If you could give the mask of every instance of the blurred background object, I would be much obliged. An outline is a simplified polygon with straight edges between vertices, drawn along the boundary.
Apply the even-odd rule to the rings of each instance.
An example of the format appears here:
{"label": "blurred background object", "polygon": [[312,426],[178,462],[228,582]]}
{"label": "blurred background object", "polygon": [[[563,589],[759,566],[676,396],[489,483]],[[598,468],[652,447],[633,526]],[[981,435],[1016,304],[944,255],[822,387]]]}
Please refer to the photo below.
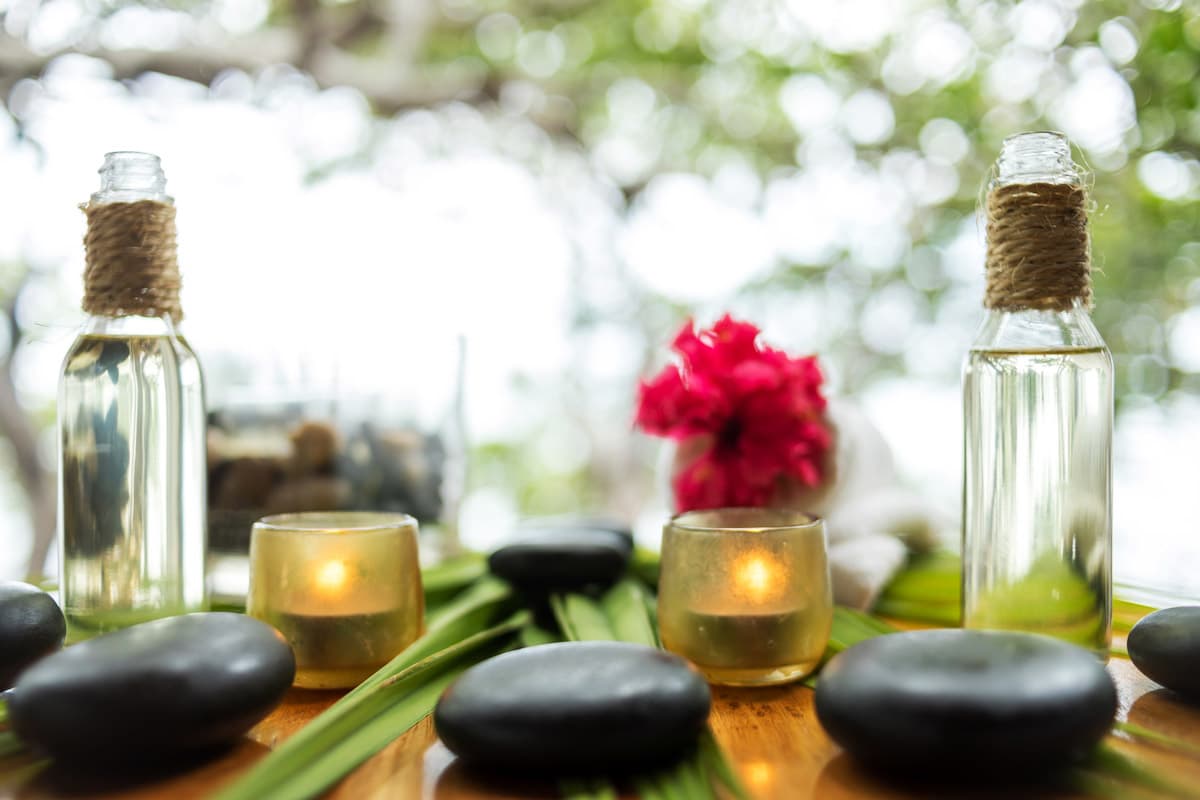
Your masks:
{"label": "blurred background object", "polygon": [[[429,335],[412,351],[402,348],[383,359],[373,358],[359,362],[334,348],[324,368],[304,343],[290,354],[219,354],[215,372],[224,378],[209,397],[208,466],[210,512],[260,516],[291,512],[366,509],[410,513],[428,533],[436,533],[450,551],[455,549],[455,514],[463,483],[462,374],[465,353],[462,341],[453,334]],[[218,549],[246,552],[250,528],[211,520],[210,542]],[[370,319],[354,322],[355,340],[389,336],[399,325],[388,319],[373,329]]]}
{"label": "blurred background object", "polygon": [[471,465],[459,519],[466,544],[484,546],[520,515],[585,510],[638,519],[638,534],[654,541],[667,510],[655,443],[631,433],[634,386],[688,313],[706,322],[727,310],[759,324],[772,342],[792,353],[820,352],[836,393],[853,395],[890,440],[904,481],[956,518],[960,496],[959,362],[980,320],[983,246],[976,201],[1001,138],[1018,130],[1055,128],[1070,136],[1094,174],[1095,319],[1117,360],[1115,523],[1117,579],[1200,596],[1200,536],[1189,513],[1200,418],[1200,1],[966,0],[628,0],[521,3],[504,0],[230,0],[149,3],[73,0],[0,0],[0,294],[3,298],[0,375],[2,575],[46,572],[46,531],[53,531],[53,384],[77,317],[83,219],[70,205],[85,198],[102,152],[132,147],[161,153],[177,197],[188,332],[216,390],[238,379],[214,364],[247,348],[349,365],[337,388],[340,395],[388,397],[389,384],[444,393],[444,379],[422,371],[422,355],[465,337],[462,407]]}

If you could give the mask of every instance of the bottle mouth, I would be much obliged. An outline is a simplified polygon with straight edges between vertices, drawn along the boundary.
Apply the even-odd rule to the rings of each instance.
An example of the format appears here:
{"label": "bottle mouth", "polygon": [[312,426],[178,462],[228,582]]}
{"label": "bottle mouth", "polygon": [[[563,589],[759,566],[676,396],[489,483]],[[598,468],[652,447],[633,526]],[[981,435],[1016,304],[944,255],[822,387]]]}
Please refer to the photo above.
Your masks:
{"label": "bottle mouth", "polygon": [[98,171],[100,176],[100,190],[92,196],[92,202],[98,203],[117,202],[130,202],[140,200],[156,200],[166,202],[171,200],[166,194],[166,180],[159,157],[153,154],[135,151],[114,151],[106,154],[102,165]]}
{"label": "bottle mouth", "polygon": [[1069,140],[1064,134],[1053,131],[1033,131],[1013,135],[1004,139],[996,167],[995,185],[1005,185],[1023,183],[1056,183],[1065,184],[1078,183],[1080,179],[1079,171],[1072,159]]}

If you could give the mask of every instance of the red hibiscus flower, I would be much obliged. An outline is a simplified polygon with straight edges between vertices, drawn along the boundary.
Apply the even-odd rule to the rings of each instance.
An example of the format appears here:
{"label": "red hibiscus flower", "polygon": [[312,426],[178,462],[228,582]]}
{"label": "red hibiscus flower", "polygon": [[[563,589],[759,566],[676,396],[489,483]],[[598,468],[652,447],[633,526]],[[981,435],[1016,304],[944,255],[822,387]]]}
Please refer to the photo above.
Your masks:
{"label": "red hibiscus flower", "polygon": [[709,329],[697,332],[689,321],[671,344],[680,361],[669,366],[652,379],[640,383],[636,425],[649,434],[675,439],[691,458],[673,477],[676,511],[733,506],[767,506],[783,482],[792,481],[811,488],[822,482],[824,459],[833,439],[824,417],[826,401],[821,392],[823,378],[815,356],[796,358],[758,343],[759,328],[726,315]]}

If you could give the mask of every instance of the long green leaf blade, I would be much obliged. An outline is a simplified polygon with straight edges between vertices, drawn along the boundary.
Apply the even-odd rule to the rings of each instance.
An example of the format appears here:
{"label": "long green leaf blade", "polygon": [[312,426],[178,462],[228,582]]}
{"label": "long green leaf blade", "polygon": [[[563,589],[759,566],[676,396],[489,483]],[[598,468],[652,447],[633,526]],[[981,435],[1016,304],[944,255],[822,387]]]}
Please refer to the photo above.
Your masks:
{"label": "long green leaf blade", "polygon": [[[822,661],[822,665],[835,655],[863,641],[879,636],[897,632],[896,628],[885,622],[862,612],[836,605],[834,609],[830,638]],[[814,689],[818,680],[818,672],[807,677],[802,684]]]}
{"label": "long green leaf blade", "polygon": [[615,789],[609,784],[602,780],[590,780],[568,779],[560,781],[559,788],[565,800],[619,800]]}
{"label": "long green leaf blade", "polygon": [[619,582],[602,597],[601,604],[615,638],[620,641],[638,643],[657,648],[660,644],[648,611],[648,594],[640,582],[627,578]]}
{"label": "long green leaf blade", "polygon": [[383,749],[431,713],[442,693],[462,672],[465,667],[510,649],[512,645],[487,648],[476,658],[456,668],[447,667],[434,672],[401,700],[331,746],[302,770],[291,775],[288,780],[265,796],[280,800],[305,800],[318,796],[348,774],[366,759]]}
{"label": "long green leaf blade", "polygon": [[1101,772],[1080,768],[1075,768],[1067,772],[1061,782],[1074,793],[1106,800],[1165,800],[1160,793],[1129,785]]}
{"label": "long green leaf blade", "polygon": [[522,629],[520,637],[521,647],[528,647],[561,642],[562,638],[556,633],[547,630],[535,624],[531,624]]}
{"label": "long green leaf blade", "polygon": [[5,758],[23,752],[27,749],[23,741],[10,731],[4,731],[0,733],[0,758]]}
{"label": "long green leaf blade", "polygon": [[640,776],[634,779],[633,783],[638,796],[642,800],[667,800],[665,795],[661,792],[656,782],[653,778],[646,776]]}
{"label": "long green leaf blade", "polygon": [[559,596],[556,604],[552,598],[553,608],[561,626],[565,620],[564,634],[576,641],[616,641],[616,634],[600,604],[586,596],[573,593]]}
{"label": "long green leaf blade", "polygon": [[[451,602],[426,616],[426,637],[449,626],[472,627],[476,631],[486,626],[478,623],[497,618],[517,605],[511,586],[497,579],[485,577],[471,586]],[[446,630],[441,641],[427,644],[430,652],[435,652],[453,633]],[[509,605],[497,606],[505,602]]]}
{"label": "long green leaf blade", "polygon": [[[463,628],[479,619],[485,619],[506,603],[507,595],[488,590],[476,592],[474,596],[456,604],[457,615],[442,618],[424,637],[284,743],[218,796],[223,800],[254,800],[295,784],[297,774],[304,775],[304,784],[315,794],[328,787],[331,774],[340,778],[409,728],[430,712],[441,690],[433,693],[429,686],[446,686],[462,669],[502,650],[515,633],[530,622],[529,612],[522,612],[488,630],[464,636]],[[434,649],[448,637],[452,641],[448,646]]]}
{"label": "long green leaf blade", "polygon": [[741,782],[718,743],[710,727],[701,734],[699,745],[699,750],[705,766],[730,793],[738,800],[751,800],[751,795]]}
{"label": "long green leaf blade", "polygon": [[465,589],[488,573],[487,562],[481,554],[469,553],[437,563],[422,570],[422,584],[426,594]]}
{"label": "long green leaf blade", "polygon": [[1143,789],[1154,791],[1176,798],[1195,798],[1195,793],[1167,779],[1143,766],[1140,762],[1123,753],[1107,742],[1102,742],[1094,751],[1082,768],[1120,780]]}
{"label": "long green leaf blade", "polygon": [[1119,721],[1113,724],[1115,730],[1122,733],[1135,740],[1146,742],[1196,758],[1200,758],[1200,747],[1190,742],[1137,725],[1131,723]]}
{"label": "long green leaf blade", "polygon": [[18,790],[31,781],[52,764],[52,760],[48,758],[38,758],[25,754],[0,758],[0,787],[16,796],[23,796]]}
{"label": "long green leaf blade", "polygon": [[682,796],[688,800],[716,800],[711,783],[705,771],[699,752],[681,761],[669,778],[681,791]]}
{"label": "long green leaf blade", "polygon": [[580,637],[578,633],[575,629],[571,618],[567,611],[564,596],[560,595],[551,595],[549,598],[549,604],[553,614],[562,634],[567,641],[581,641]]}

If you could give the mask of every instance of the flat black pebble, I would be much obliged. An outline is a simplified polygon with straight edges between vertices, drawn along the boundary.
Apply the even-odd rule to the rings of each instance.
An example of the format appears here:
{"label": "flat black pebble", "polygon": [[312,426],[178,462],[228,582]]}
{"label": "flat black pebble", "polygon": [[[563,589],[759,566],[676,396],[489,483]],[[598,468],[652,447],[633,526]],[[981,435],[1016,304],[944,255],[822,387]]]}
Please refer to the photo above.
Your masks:
{"label": "flat black pebble", "polygon": [[624,573],[632,553],[632,539],[622,533],[605,528],[563,527],[539,527],[526,528],[508,544],[494,551],[489,558],[489,567],[492,573],[520,587],[530,589],[575,589],[590,585],[605,585],[613,583]]}
{"label": "flat black pebble", "polygon": [[445,691],[434,712],[437,733],[448,748],[470,765],[504,770],[562,774],[567,773],[609,772],[656,763],[675,757],[695,744],[709,714],[711,695],[706,682],[680,658],[649,647],[619,642],[581,642],[543,645],[504,654],[471,668]]}
{"label": "flat black pebble", "polygon": [[1062,764],[1086,753],[1109,729],[1118,706],[1114,683],[1095,656],[1081,648],[1051,638],[1032,634],[962,630],[932,630],[886,635],[860,643],[835,657],[820,675],[815,699],[818,718],[831,737],[851,754],[872,766],[909,772],[1018,774]]}
{"label": "flat black pebble", "polygon": [[77,644],[41,661],[25,672],[12,690],[8,708],[11,726],[21,739],[66,762],[141,762],[162,755],[210,748],[240,736],[278,704],[293,680],[295,665],[291,649],[275,629],[255,619],[233,613],[198,613],[148,622]]}
{"label": "flat black pebble", "polygon": [[54,599],[36,587],[22,582],[0,582],[0,690],[11,686],[20,673],[36,661],[61,647],[65,638],[66,628],[64,616]]}
{"label": "flat black pebble", "polygon": [[1160,684],[1192,699],[1200,699],[1200,606],[1183,606],[1159,610],[1145,617],[1134,626],[1127,637],[1127,650],[1132,661],[1145,675]]}

